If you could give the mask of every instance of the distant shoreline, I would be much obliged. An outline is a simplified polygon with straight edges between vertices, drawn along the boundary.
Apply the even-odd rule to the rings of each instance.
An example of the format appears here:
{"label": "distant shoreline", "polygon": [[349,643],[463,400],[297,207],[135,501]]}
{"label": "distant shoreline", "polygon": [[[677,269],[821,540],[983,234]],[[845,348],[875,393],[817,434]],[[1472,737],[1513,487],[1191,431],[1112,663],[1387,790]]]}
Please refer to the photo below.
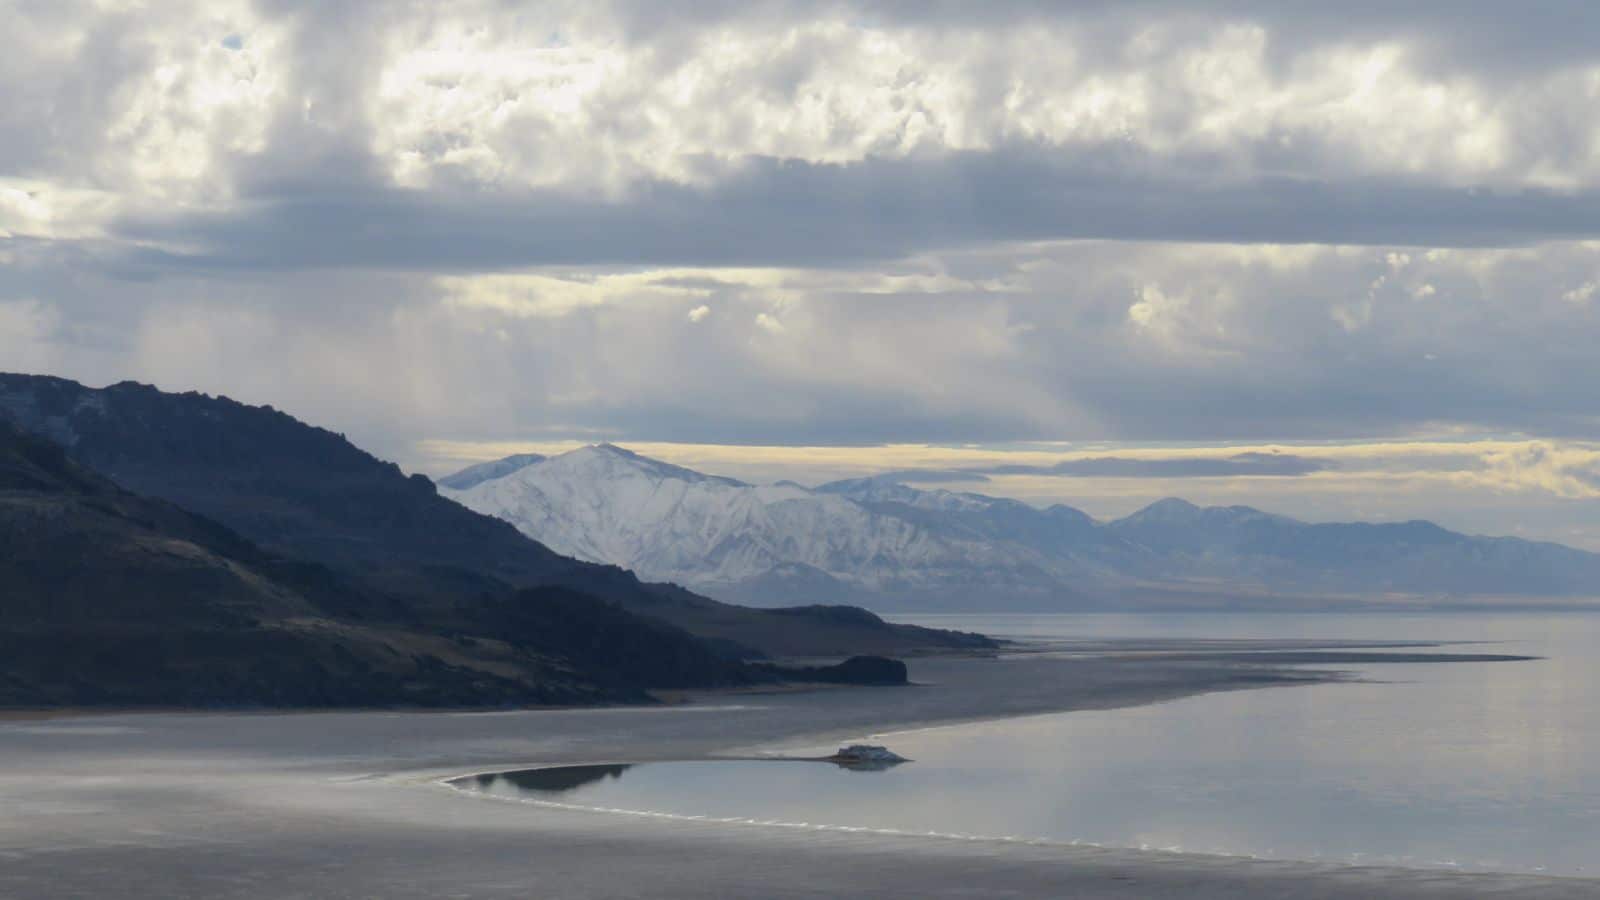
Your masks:
{"label": "distant shoreline", "polygon": [[[1042,848],[1075,855],[1087,846],[1098,852],[1129,855],[1128,866],[1223,865],[1245,871],[1256,866],[1305,867],[1307,879],[1343,881],[1358,875],[1426,881],[1433,878],[1460,879],[1457,896],[1473,896],[1472,884],[1497,892],[1496,882],[1512,882],[1507,896],[1521,896],[1516,884],[1526,881],[1537,896],[1568,897],[1564,891],[1546,892],[1553,884],[1592,885],[1600,880],[1574,876],[1545,876],[1508,872],[1323,862],[1293,858],[1261,858],[1245,855],[1092,844],[1042,837],[921,832],[823,823],[799,823],[597,806],[553,797],[506,797],[459,787],[456,782],[515,772],[674,762],[828,762],[828,757],[786,755],[781,748],[801,743],[826,743],[857,739],[834,727],[811,734],[797,734],[731,751],[664,757],[610,757],[481,768],[430,777],[427,783],[473,799],[531,805],[552,811],[741,828],[817,831],[830,834],[869,835],[934,841]],[[1281,647],[1251,652],[1191,650],[1156,656],[1165,660],[1219,664],[1246,676],[1227,683],[1206,682],[1203,676],[1194,683],[1153,685],[1147,693],[1112,699],[1090,695],[1062,699],[1067,705],[1038,707],[997,714],[966,715],[952,707],[933,717],[897,718],[890,706],[879,725],[869,730],[873,741],[890,740],[898,734],[1093,710],[1127,709],[1236,690],[1338,683],[1352,679],[1348,671],[1288,668],[1284,666],[1390,663],[1396,664],[1505,663],[1541,660],[1534,655],[1394,652],[1362,652],[1356,648],[1379,646],[1399,651],[1482,641],[1401,642],[1262,640],[1258,643]],[[1022,657],[1052,652],[1024,640],[998,655]],[[1341,645],[1341,650],[1309,651],[1305,647]],[[699,692],[705,700],[728,692]],[[1382,893],[1380,883],[1368,887]]]}
{"label": "distant shoreline", "polygon": [[[465,793],[435,785],[443,777],[609,760],[617,764],[759,755],[777,748],[848,741],[867,735],[1089,709],[1127,708],[1213,692],[1348,681],[1350,672],[1213,659],[1019,653],[990,658],[924,658],[913,661],[913,687],[857,687],[756,694],[698,692],[683,705],[531,710],[240,712],[11,711],[0,725],[0,841],[11,854],[0,871],[0,894],[156,898],[182,893],[183,884],[224,883],[241,899],[328,893],[331,877],[345,893],[387,896],[493,895],[514,883],[561,895],[734,895],[835,896],[844,893],[930,898],[988,892],[1032,896],[1261,898],[1310,894],[1324,898],[1475,896],[1563,898],[1593,896],[1597,882],[1577,879],[1376,868],[1024,843],[941,841],[908,835],[746,828],[695,820],[662,821],[509,803],[475,803]],[[138,791],[98,795],[94,816],[85,818],[68,799],[104,772]],[[28,720],[75,718],[83,713],[110,720],[87,728],[68,720],[31,728]],[[143,846],[125,844],[130,832],[152,835]],[[126,881],[128,871],[144,872],[136,886]]]}
{"label": "distant shoreline", "polygon": [[[1069,644],[1024,639],[1008,641],[1000,649],[980,652],[960,650],[910,655],[908,659],[1016,658],[1068,654],[1096,654],[1235,666],[1260,677],[1232,685],[1213,686],[1192,693],[1340,680],[1337,673],[1325,673],[1285,667],[1313,665],[1480,663],[1531,661],[1540,657],[1515,654],[1474,654],[1399,652],[1483,642],[1443,641],[1319,641],[1311,639],[1168,640],[1122,639],[1073,641]],[[203,715],[266,716],[353,714],[458,714],[588,710],[690,705],[715,697],[752,697],[802,693],[847,692],[873,686],[823,682],[789,682],[723,688],[651,690],[659,704],[627,704],[424,707],[419,706],[307,707],[75,706],[32,708],[0,708],[0,723],[105,716],[198,716]],[[915,681],[899,687],[919,687]],[[1161,702],[1165,696],[1143,702]]]}

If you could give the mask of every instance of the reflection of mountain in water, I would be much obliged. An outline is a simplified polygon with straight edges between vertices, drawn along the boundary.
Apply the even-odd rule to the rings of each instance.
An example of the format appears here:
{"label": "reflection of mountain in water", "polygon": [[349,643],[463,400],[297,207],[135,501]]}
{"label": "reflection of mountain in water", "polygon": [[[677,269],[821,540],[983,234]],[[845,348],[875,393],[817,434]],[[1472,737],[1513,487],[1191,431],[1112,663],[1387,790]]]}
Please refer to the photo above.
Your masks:
{"label": "reflection of mountain in water", "polygon": [[628,764],[612,764],[548,768],[478,775],[472,778],[477,790],[490,791],[498,787],[509,787],[522,792],[553,794],[565,793],[608,778],[620,778],[623,772],[632,767]]}

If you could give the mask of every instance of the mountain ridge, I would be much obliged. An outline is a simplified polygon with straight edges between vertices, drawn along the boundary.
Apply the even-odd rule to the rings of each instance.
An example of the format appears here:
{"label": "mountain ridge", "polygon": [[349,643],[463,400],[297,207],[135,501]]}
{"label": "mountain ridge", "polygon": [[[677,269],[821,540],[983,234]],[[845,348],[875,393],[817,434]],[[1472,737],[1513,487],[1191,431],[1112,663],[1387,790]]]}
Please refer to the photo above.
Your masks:
{"label": "mountain ridge", "polygon": [[603,444],[573,450],[463,491],[444,491],[470,508],[505,519],[562,552],[589,559],[607,559],[662,580],[677,582],[747,601],[814,602],[834,595],[854,598],[888,590],[965,590],[956,573],[982,568],[990,581],[1009,578],[1023,587],[1044,585],[1024,553],[994,553],[965,535],[933,533],[902,517],[885,515],[847,499],[792,485],[754,485],[674,467]]}
{"label": "mountain ridge", "polygon": [[[1078,608],[1138,604],[1146,596],[1180,604],[1234,592],[1251,599],[1270,595],[1346,602],[1353,595],[1600,597],[1600,555],[1548,542],[1460,534],[1424,520],[1400,523],[1312,523],[1242,505],[1202,507],[1177,497],[1161,498],[1122,518],[1101,522],[1064,503],[1041,508],[1018,501],[969,492],[916,488],[884,475],[836,481],[809,488],[792,483],[752,485],[675,467],[618,448],[597,446],[576,449],[449,495],[581,558],[604,559],[722,597],[751,602],[799,602],[822,596],[848,596],[852,601],[899,608]],[[628,470],[628,464],[691,474],[677,483]],[[618,464],[595,468],[585,462],[602,454]],[[624,486],[644,480],[648,492]]]}
{"label": "mountain ridge", "polygon": [[437,481],[437,485],[457,490],[464,490],[484,481],[503,476],[527,465],[542,461],[547,458],[544,454],[523,453],[468,467]]}
{"label": "mountain ridge", "polygon": [[887,655],[931,649],[993,646],[973,636],[902,626],[852,630],[830,620],[776,619],[767,612],[720,603],[673,584],[647,583],[619,566],[565,557],[501,520],[479,514],[440,494],[428,477],[404,474],[396,464],[378,459],[332,431],[307,424],[277,410],[193,392],[170,393],[128,381],[98,389],[53,376],[0,374],[0,417],[62,444],[73,460],[137,494],[157,498],[223,524],[269,552],[330,567],[363,587],[438,613],[459,608],[466,598],[489,598],[492,605],[525,590],[570,590],[701,635],[734,655]]}
{"label": "mountain ridge", "polygon": [[[725,660],[681,631],[584,598],[551,592],[489,600],[457,610],[423,609],[355,585],[323,566],[281,557],[263,550],[225,526],[158,499],[136,495],[71,460],[64,447],[0,420],[0,569],[0,706],[446,706],[578,703],[647,699],[643,687],[734,685],[769,680],[771,675]],[[595,652],[595,635],[627,651],[624,659]]]}

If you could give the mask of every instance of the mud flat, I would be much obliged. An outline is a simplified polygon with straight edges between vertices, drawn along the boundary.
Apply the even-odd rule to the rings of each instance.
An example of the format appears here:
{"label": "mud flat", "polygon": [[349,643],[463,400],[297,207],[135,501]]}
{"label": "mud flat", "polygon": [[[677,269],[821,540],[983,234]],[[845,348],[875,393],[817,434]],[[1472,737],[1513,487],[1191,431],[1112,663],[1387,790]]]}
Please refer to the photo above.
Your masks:
{"label": "mud flat", "polygon": [[[688,704],[656,707],[463,713],[360,712],[276,715],[115,715],[0,721],[0,897],[685,897],[980,896],[1187,897],[1598,897],[1598,881],[1263,861],[1211,856],[674,820],[558,809],[472,797],[440,783],[459,774],[546,765],[737,756],[909,727],[1063,710],[1133,706],[1212,691],[1292,685],[1341,677],[1332,671],[1286,667],[1175,645],[1158,654],[915,660],[911,672],[918,686],[698,697]],[[1317,665],[1337,667],[1340,650],[1318,652]]]}

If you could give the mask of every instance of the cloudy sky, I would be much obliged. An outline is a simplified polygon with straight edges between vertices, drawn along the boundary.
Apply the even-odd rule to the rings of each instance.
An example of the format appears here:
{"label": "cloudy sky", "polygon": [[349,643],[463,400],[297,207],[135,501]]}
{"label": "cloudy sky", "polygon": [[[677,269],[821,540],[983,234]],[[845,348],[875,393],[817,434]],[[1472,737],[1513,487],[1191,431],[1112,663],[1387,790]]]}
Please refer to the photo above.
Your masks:
{"label": "cloudy sky", "polygon": [[807,481],[884,471],[1115,516],[1168,493],[1325,519],[1429,517],[1473,532],[1522,534],[1600,547],[1600,16],[1594,2],[1006,2],[292,2],[0,0],[0,369],[56,373],[99,385],[127,378],[275,405],[435,475],[489,455],[606,440],[731,475]]}

